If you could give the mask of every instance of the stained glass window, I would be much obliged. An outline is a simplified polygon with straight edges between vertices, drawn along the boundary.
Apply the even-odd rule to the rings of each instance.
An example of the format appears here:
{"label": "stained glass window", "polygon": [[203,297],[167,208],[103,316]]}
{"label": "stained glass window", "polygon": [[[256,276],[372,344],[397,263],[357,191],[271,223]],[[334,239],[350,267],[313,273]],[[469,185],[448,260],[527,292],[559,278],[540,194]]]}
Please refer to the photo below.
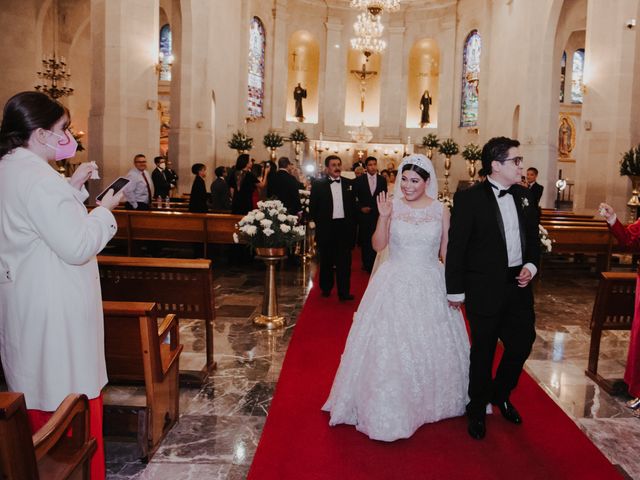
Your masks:
{"label": "stained glass window", "polygon": [[480,67],[481,45],[481,38],[477,30],[473,30],[468,35],[464,45],[463,56],[462,81],[461,108],[460,126],[473,126],[477,125],[478,118],[479,80]]}
{"label": "stained glass window", "polygon": [[571,103],[579,104],[583,103],[583,77],[584,69],[585,49],[579,49],[574,52],[572,66],[571,100]]}
{"label": "stained glass window", "polygon": [[166,24],[160,28],[159,52],[160,66],[160,73],[159,78],[163,81],[171,81],[171,70],[170,65],[173,61],[172,48],[172,38],[170,24]]}
{"label": "stained glass window", "polygon": [[264,92],[265,56],[265,50],[266,38],[265,31],[262,21],[257,17],[253,17],[250,28],[248,74],[248,96],[247,105],[249,118],[260,118],[264,116],[263,112]]}
{"label": "stained glass window", "polygon": [[564,102],[565,95],[564,90],[565,92],[565,86],[566,64],[566,60],[567,56],[565,51],[562,55],[560,69],[561,67],[560,74],[560,89],[559,100],[561,103]]}

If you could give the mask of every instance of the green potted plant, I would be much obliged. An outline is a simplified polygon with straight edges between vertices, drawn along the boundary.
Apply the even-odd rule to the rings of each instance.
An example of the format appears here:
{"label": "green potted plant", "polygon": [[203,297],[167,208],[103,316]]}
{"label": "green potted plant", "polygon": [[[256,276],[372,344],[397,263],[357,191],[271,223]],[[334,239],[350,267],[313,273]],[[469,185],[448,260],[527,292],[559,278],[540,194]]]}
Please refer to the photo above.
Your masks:
{"label": "green potted plant", "polygon": [[246,153],[252,149],[253,143],[253,138],[248,136],[240,130],[233,133],[231,138],[228,142],[228,146],[232,149],[237,150],[239,154]]}
{"label": "green potted plant", "polygon": [[439,140],[436,134],[431,133],[422,138],[422,144],[421,142],[422,147],[427,148],[427,155],[429,159],[431,159],[433,150],[439,148],[440,144]]}
{"label": "green potted plant", "polygon": [[275,161],[276,157],[276,149],[280,147],[284,144],[284,137],[278,133],[273,131],[269,131],[263,138],[263,145],[270,150],[270,154],[271,160]]}
{"label": "green potted plant", "polygon": [[639,195],[640,191],[640,145],[632,148],[628,151],[624,153],[620,161],[620,176],[628,176],[632,182],[632,196],[628,203],[629,206],[634,207],[640,206],[640,199]]}
{"label": "green potted plant", "polygon": [[475,162],[481,159],[482,151],[478,144],[470,143],[466,145],[461,154],[463,158],[467,161],[468,165],[468,171],[470,178],[471,183],[475,181],[474,179],[476,172]]}

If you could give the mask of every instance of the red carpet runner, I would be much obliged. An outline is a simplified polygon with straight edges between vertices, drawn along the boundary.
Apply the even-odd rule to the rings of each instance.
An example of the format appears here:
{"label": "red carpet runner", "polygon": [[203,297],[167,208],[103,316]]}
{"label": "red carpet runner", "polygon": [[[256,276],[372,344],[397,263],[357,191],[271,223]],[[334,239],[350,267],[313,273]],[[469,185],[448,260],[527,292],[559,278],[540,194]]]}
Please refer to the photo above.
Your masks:
{"label": "red carpet runner", "polygon": [[498,414],[487,415],[487,437],[482,441],[473,440],[467,435],[465,418],[461,417],[423,426],[409,439],[388,443],[370,440],[351,426],[329,427],[327,413],[320,410],[329,393],[350,326],[353,313],[365,288],[368,277],[359,268],[359,262],[354,262],[352,290],[356,297],[356,302],[340,303],[334,293],[330,298],[321,298],[318,286],[314,286],[302,311],[289,347],[264,429],[248,478],[252,480],[287,479],[350,479],[519,479],[616,479],[621,477],[610,463],[580,430],[525,372],[522,376],[519,385],[511,398],[525,419],[521,426],[511,425]]}

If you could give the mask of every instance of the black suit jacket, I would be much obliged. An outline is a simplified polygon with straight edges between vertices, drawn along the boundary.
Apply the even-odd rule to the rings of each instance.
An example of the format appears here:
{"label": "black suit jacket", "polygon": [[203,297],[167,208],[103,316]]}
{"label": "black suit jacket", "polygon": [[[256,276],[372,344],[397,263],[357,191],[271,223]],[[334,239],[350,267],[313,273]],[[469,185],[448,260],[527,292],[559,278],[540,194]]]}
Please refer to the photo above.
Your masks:
{"label": "black suit jacket", "polygon": [[158,168],[155,168],[152,173],[152,180],[154,187],[154,198],[161,197],[163,199],[169,196],[169,192],[171,187],[168,181],[164,172]]}
{"label": "black suit jacket", "polygon": [[208,207],[207,203],[208,197],[204,180],[197,174],[192,185],[189,203],[189,212],[198,213],[205,213],[208,211]]}
{"label": "black suit jacket", "polygon": [[371,193],[368,181],[368,177],[367,174],[363,174],[355,179],[353,183],[353,188],[356,199],[359,214],[362,214],[360,209],[364,207],[370,207],[372,210],[370,215],[377,217],[379,213],[378,211],[376,198],[380,192],[387,191],[387,184],[385,178],[378,174],[376,176],[376,186],[373,196]]}
{"label": "black suit jacket", "polygon": [[[484,181],[468,189],[457,192],[454,197],[446,261],[446,285],[448,294],[465,293],[465,303],[470,311],[485,315],[495,315],[502,307],[504,290],[503,285],[507,282],[508,260],[504,226],[496,198],[489,181]],[[526,188],[515,185],[513,196],[519,219],[523,264],[530,263],[539,266],[540,251],[538,231],[538,210]],[[525,288],[529,291],[527,307],[533,307],[533,298],[530,285]]]}
{"label": "black suit jacket", "polygon": [[534,183],[530,185],[529,190],[532,198],[536,205],[537,206],[538,206],[543,193],[544,187],[536,182],[534,182]]}
{"label": "black suit jacket", "polygon": [[301,206],[299,192],[299,182],[285,170],[278,170],[268,181],[267,189],[269,197],[274,197],[281,201],[287,209],[287,213],[295,215],[302,210]]}
{"label": "black suit jacket", "polygon": [[[316,224],[316,240],[319,245],[328,243],[330,240],[330,230],[329,226],[332,221],[333,211],[333,197],[331,192],[329,179],[326,177],[313,183],[310,195],[310,216]],[[343,205],[345,217],[345,237],[340,240],[353,247],[355,240],[355,230],[356,206],[352,183],[349,179],[342,177],[340,184],[342,189]]]}

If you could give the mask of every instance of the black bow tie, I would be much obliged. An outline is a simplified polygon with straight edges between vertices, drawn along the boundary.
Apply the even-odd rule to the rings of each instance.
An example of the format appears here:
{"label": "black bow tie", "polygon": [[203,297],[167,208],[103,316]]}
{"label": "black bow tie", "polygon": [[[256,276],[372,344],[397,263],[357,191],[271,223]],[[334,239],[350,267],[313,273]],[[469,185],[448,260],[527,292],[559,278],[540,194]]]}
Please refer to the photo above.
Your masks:
{"label": "black bow tie", "polygon": [[338,183],[338,184],[340,183],[340,179],[329,179],[331,185],[333,183]]}
{"label": "black bow tie", "polygon": [[497,186],[490,182],[491,187],[497,190],[499,190],[498,194],[498,198],[500,198],[508,194],[512,194],[512,189],[513,187],[508,188],[510,189],[499,189]]}

